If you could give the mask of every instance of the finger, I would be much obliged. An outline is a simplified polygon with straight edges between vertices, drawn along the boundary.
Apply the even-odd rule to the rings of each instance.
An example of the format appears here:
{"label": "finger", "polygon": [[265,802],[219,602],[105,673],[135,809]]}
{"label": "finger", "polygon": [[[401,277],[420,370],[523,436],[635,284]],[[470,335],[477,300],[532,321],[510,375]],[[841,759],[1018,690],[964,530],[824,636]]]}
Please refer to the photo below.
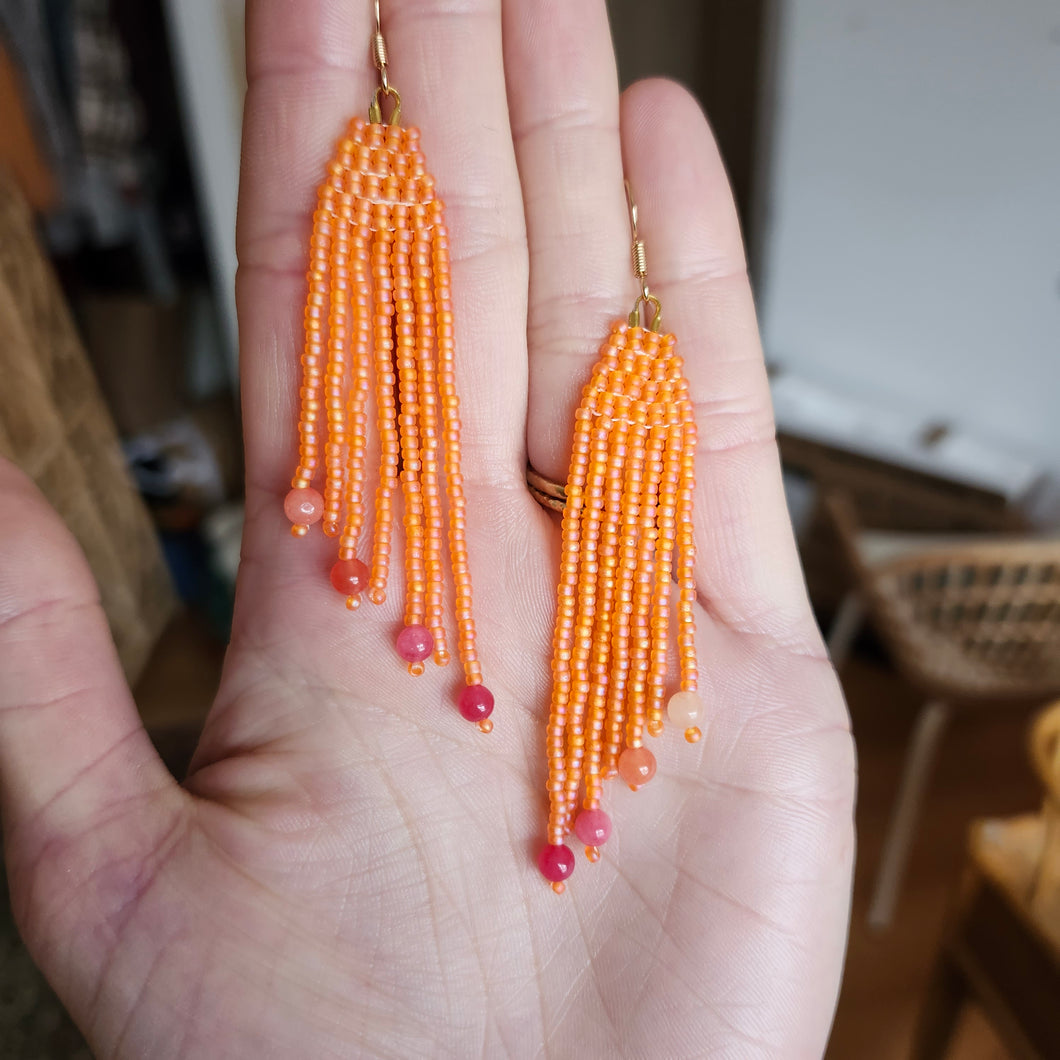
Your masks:
{"label": "finger", "polygon": [[91,574],[74,540],[34,486],[10,464],[0,460],[0,510],[13,516],[0,521],[0,738],[0,804],[8,849],[27,838],[39,847],[56,831],[77,836],[106,814],[107,808],[176,788],[147,737],[122,674]]}
{"label": "finger", "polygon": [[624,161],[639,208],[640,232],[647,245],[650,286],[662,301],[665,330],[674,332],[684,358],[699,429],[696,508],[697,578],[700,590],[715,615],[734,627],[795,640],[799,647],[820,651],[819,634],[810,612],[783,493],[768,384],[737,216],[722,160],[702,112],[687,91],[673,83],[656,80],[637,83],[623,94],[621,113]]}
{"label": "finger", "polygon": [[500,0],[464,0],[459,4],[441,4],[434,0],[406,0],[384,7],[384,31],[388,41],[392,82],[401,90],[403,121],[418,126],[428,169],[435,176],[437,192],[445,203],[451,246],[457,368],[463,424],[463,461],[469,483],[514,485],[523,481],[526,367],[525,338],[527,263],[523,210],[505,96]]}
{"label": "finger", "polygon": [[523,191],[531,264],[527,332],[531,356],[527,445],[529,462],[546,477],[563,482],[568,470],[574,411],[599,347],[633,291],[629,267],[629,231],[623,194],[617,75],[604,0],[573,4],[566,0],[518,0],[505,4],[504,38],[512,128]]}

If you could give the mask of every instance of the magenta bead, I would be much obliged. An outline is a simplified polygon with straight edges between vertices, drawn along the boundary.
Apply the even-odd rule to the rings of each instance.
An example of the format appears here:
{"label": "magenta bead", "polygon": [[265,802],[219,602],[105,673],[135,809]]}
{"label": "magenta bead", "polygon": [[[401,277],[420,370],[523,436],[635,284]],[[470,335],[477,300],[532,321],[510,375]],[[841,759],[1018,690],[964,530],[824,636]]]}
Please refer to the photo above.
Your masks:
{"label": "magenta bead", "polygon": [[478,722],[484,720],[490,716],[494,708],[494,695],[482,685],[471,685],[463,688],[459,696],[458,707],[461,714],[467,721]]}
{"label": "magenta bead", "polygon": [[410,663],[423,661],[431,655],[434,647],[434,640],[429,630],[423,625],[415,624],[404,627],[398,636],[396,644],[397,652],[403,660]]}
{"label": "magenta bead", "polygon": [[538,862],[540,870],[548,881],[554,883],[565,880],[573,873],[575,865],[575,857],[570,848],[562,844],[549,844],[544,847],[539,857]]}
{"label": "magenta bead", "polygon": [[294,488],[286,496],[284,502],[284,513],[293,525],[311,526],[320,520],[324,511],[324,500],[321,494],[315,489],[311,487],[305,488]]}
{"label": "magenta bead", "polygon": [[605,843],[610,836],[612,827],[610,818],[607,813],[600,809],[585,809],[577,816],[574,826],[574,831],[580,841],[589,846],[599,846]]}

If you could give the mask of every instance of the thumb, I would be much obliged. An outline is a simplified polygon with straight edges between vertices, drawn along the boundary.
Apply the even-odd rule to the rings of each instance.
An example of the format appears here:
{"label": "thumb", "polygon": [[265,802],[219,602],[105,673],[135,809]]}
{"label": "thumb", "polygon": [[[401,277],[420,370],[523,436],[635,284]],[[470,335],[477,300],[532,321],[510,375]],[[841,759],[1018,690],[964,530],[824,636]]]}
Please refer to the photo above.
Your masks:
{"label": "thumb", "polygon": [[[90,570],[74,539],[32,483],[9,463],[0,459],[0,801],[6,849],[14,883],[19,864],[40,868],[42,852],[63,839],[82,840],[103,820],[113,822],[116,809],[131,816],[155,801],[147,796],[178,790],[152,747],[122,674]],[[134,835],[151,831],[141,822]]]}

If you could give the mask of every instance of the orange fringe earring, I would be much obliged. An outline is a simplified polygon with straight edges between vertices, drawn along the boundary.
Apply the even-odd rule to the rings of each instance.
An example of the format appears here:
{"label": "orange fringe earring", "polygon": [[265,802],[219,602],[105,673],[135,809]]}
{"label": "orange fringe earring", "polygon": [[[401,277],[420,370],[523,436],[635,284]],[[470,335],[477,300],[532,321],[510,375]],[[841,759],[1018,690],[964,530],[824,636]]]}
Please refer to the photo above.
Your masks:
{"label": "orange fringe earring", "polygon": [[[549,811],[547,843],[539,857],[539,868],[558,893],[574,869],[574,854],[563,840],[573,830],[593,862],[611,833],[611,819],[601,807],[603,780],[617,774],[635,790],[653,778],[657,764],[643,737],[661,735],[667,682],[672,580],[677,582],[677,642],[681,684],[665,706],[669,718],[691,743],[701,738],[694,622],[695,587],[692,513],[696,424],[673,334],[661,334],[661,305],[647,287],[645,248],[637,233],[637,212],[626,183],[633,234],[633,265],[642,290],[628,320],[615,323],[577,410],[567,487],[557,487],[531,472],[528,479],[535,497],[563,511],[562,546],[552,664],[553,688],[547,732]],[[651,328],[641,326],[641,313],[652,311]]]}
{"label": "orange fringe earring", "polygon": [[[457,703],[462,715],[489,733],[494,698],[482,683],[472,611],[472,591],[465,536],[465,506],[461,470],[459,400],[456,392],[449,245],[443,206],[426,171],[417,129],[400,127],[401,99],[388,77],[386,45],[380,28],[378,2],[372,48],[380,77],[367,120],[353,119],[328,168],[313,218],[306,306],[298,464],[284,506],[295,536],[302,537],[319,521],[326,536],[339,538],[338,556],[329,577],[352,611],[365,593],[375,605],[386,601],[395,510],[400,492],[404,512],[406,595],[404,625],[397,638],[396,649],[413,675],[420,675],[429,656],[441,667],[451,660],[443,618],[443,488],[448,501],[448,546],[455,587],[457,650],[467,680]],[[380,451],[370,566],[356,556],[365,518],[366,462],[370,395],[373,389]],[[391,97],[393,109],[388,123],[382,122],[382,98]],[[313,487],[323,454],[323,493]]]}

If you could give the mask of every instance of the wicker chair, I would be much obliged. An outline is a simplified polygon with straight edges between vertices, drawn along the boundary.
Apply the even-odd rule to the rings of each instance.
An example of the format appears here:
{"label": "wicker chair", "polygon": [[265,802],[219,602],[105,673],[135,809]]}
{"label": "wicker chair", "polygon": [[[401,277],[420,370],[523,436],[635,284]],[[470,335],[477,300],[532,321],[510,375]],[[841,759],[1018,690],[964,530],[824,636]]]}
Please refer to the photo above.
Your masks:
{"label": "wicker chair", "polygon": [[935,751],[954,709],[974,704],[1046,701],[1060,692],[1060,537],[1034,539],[1025,537],[936,536],[861,530],[849,504],[840,496],[831,496],[825,502],[853,577],[853,589],[840,608],[827,640],[834,664],[840,668],[864,619],[868,618],[902,674],[926,699],[915,724],[869,910],[869,924],[882,929],[891,921]]}
{"label": "wicker chair", "polygon": [[940,952],[924,998],[911,1051],[912,1060],[942,1060],[963,1006],[973,1000],[985,1013],[1013,1056],[1045,1060],[1060,1056],[1060,1021],[1057,1017],[1060,994],[1060,703],[1038,718],[1032,732],[1032,759],[1045,793],[1042,813],[1004,820],[987,820],[975,822],[969,837],[967,869],[956,906],[948,922]]}

